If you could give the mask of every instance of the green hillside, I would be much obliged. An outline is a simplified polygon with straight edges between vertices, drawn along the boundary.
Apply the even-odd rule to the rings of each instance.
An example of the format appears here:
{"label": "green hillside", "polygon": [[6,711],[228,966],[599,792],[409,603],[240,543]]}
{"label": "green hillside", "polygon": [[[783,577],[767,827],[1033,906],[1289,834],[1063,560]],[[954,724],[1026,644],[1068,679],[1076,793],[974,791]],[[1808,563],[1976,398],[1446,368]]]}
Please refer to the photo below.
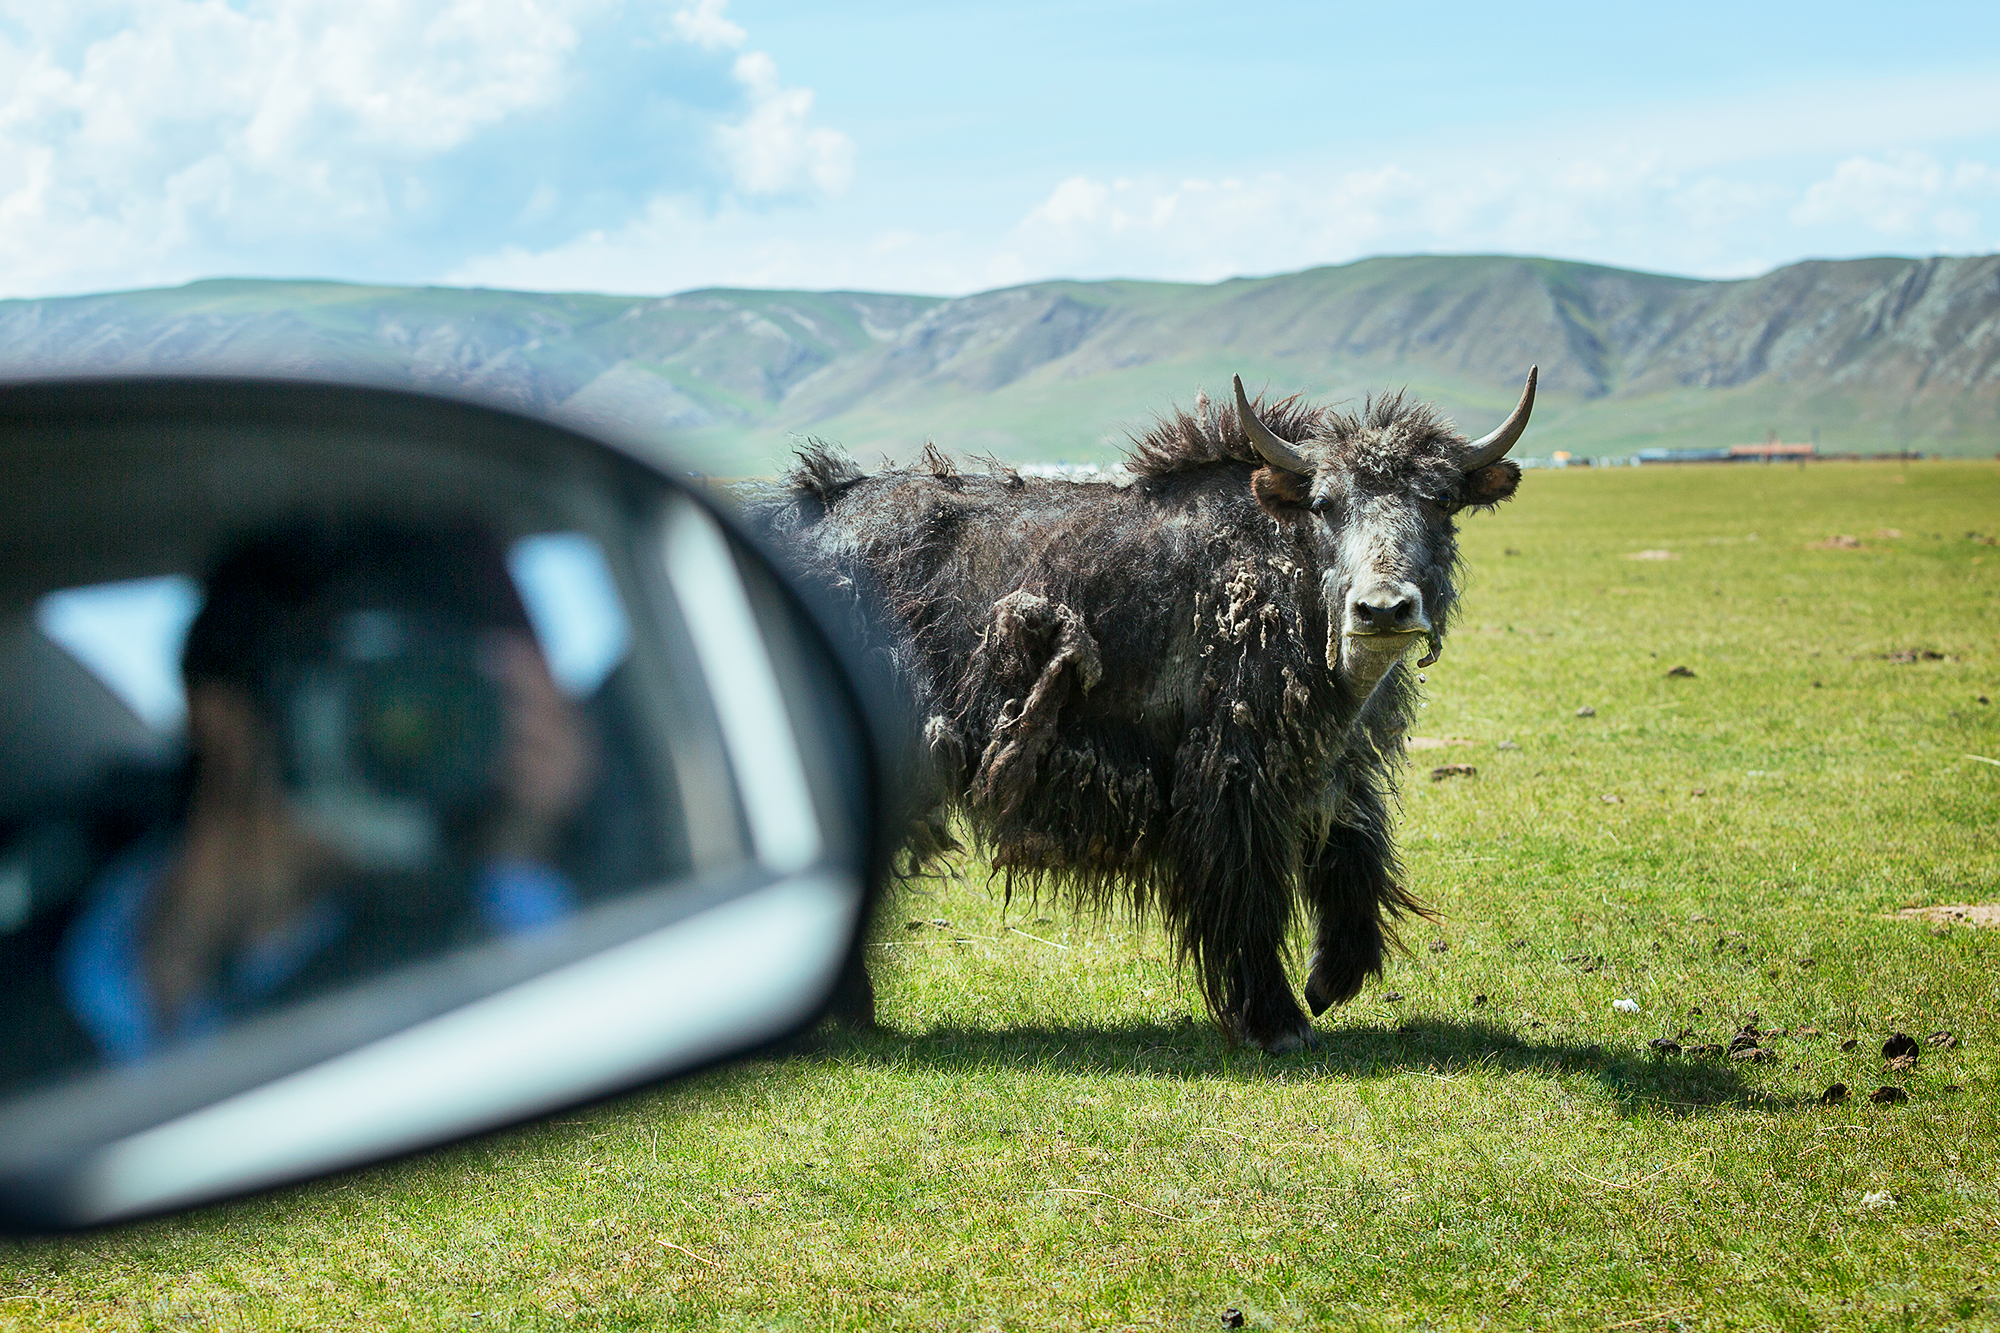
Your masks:
{"label": "green hillside", "polygon": [[239,280],[85,297],[0,302],[0,371],[17,374],[222,369],[345,375],[473,393],[653,441],[689,465],[728,475],[771,470],[803,433],[836,439],[863,457],[906,457],[926,440],[1011,461],[1111,461],[1125,438],[1171,404],[1225,388],[1233,372],[1274,392],[1346,400],[1405,386],[1482,432],[1512,403],[1528,364],[1541,365],[1543,393],[1525,453],[1618,456],[1646,447],[1703,447],[1781,436],[1842,452],[1916,451],[1978,457],[2000,450],[2000,256],[1797,263],[1755,279],[1719,283],[1550,260],[1500,256],[1408,256],[1207,285],[1126,281],[1041,283],[953,299],[876,293],[708,290],[653,297]]}

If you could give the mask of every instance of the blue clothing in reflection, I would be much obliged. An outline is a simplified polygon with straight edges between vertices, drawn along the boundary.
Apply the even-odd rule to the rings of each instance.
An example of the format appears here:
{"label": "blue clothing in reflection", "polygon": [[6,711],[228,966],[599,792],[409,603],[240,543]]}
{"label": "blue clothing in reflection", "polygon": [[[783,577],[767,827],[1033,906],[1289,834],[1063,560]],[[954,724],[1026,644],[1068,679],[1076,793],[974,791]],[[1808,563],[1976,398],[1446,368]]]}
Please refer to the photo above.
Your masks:
{"label": "blue clothing in reflection", "polygon": [[[187,1000],[172,1025],[163,1025],[146,982],[143,949],[149,908],[168,875],[178,847],[169,840],[152,838],[113,861],[92,892],[87,906],[64,938],[58,961],[62,991],[73,1013],[109,1063],[129,1063],[169,1047],[218,1033],[230,1025],[230,1013],[268,998],[323,951],[338,942],[349,929],[349,913],[333,895],[321,897],[285,925],[229,957],[213,988]],[[520,934],[567,918],[575,908],[575,891],[559,873],[540,863],[520,858],[499,858],[484,864],[474,881],[473,895],[481,925],[497,935]]]}

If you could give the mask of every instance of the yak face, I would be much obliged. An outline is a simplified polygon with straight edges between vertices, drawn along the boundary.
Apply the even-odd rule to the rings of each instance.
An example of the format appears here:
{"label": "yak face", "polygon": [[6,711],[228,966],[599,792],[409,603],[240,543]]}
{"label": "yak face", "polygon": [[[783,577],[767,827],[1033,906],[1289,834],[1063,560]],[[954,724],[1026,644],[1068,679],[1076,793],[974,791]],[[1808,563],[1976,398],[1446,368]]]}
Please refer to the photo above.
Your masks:
{"label": "yak face", "polygon": [[1409,404],[1399,394],[1371,402],[1357,415],[1316,415],[1304,439],[1283,440],[1252,411],[1239,378],[1235,382],[1238,420],[1267,465],[1253,477],[1253,490],[1266,508],[1310,524],[1321,553],[1323,603],[1327,610],[1326,665],[1356,694],[1366,696],[1415,643],[1429,645],[1421,666],[1437,659],[1453,592],[1456,545],[1455,514],[1470,506],[1490,506],[1511,496],[1519,480],[1519,466],[1503,458],[1524,430],[1532,410],[1538,371],[1531,369],[1520,402],[1504,424],[1479,441],[1468,441],[1425,404]]}

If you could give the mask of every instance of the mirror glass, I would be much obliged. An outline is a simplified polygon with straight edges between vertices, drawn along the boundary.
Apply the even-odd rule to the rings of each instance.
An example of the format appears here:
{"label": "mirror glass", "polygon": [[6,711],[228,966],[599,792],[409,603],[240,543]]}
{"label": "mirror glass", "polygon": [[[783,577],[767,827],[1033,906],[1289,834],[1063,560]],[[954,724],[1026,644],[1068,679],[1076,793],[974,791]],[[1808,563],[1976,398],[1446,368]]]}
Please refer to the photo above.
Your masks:
{"label": "mirror glass", "polygon": [[[868,807],[861,724],[822,642],[770,574],[715,517],[652,469],[526,421],[469,441],[449,408],[396,429],[271,411],[117,423],[65,419],[7,437],[0,514],[0,963],[0,1168],[32,1174],[408,1032],[603,955],[808,872],[838,887],[821,905],[813,976],[791,978],[789,1023],[823,995],[858,915]],[[774,1016],[731,1033],[709,1020],[744,1000],[714,992],[699,1043],[678,1046],[657,1014],[648,1042],[600,1055],[587,1073],[506,1089],[445,1116],[410,1096],[380,1132],[333,1152],[295,1136],[288,1163],[74,1206],[77,1213],[142,1210],[511,1119],[773,1034]]]}

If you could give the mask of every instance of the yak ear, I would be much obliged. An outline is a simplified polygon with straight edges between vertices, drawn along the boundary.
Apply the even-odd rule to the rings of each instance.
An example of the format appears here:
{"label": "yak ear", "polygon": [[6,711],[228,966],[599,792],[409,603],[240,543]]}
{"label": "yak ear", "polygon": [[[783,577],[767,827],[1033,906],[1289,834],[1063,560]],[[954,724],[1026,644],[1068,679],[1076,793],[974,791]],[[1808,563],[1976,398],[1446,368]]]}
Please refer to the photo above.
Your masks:
{"label": "yak ear", "polygon": [[1296,472],[1267,465],[1257,469],[1252,475],[1251,482],[1252,493],[1261,507],[1277,516],[1282,516],[1286,510],[1297,510],[1305,507],[1309,494],[1310,480]]}
{"label": "yak ear", "polygon": [[1503,459],[1471,472],[1465,478],[1463,494],[1466,506],[1493,506],[1513,496],[1521,478],[1521,468],[1510,459]]}

